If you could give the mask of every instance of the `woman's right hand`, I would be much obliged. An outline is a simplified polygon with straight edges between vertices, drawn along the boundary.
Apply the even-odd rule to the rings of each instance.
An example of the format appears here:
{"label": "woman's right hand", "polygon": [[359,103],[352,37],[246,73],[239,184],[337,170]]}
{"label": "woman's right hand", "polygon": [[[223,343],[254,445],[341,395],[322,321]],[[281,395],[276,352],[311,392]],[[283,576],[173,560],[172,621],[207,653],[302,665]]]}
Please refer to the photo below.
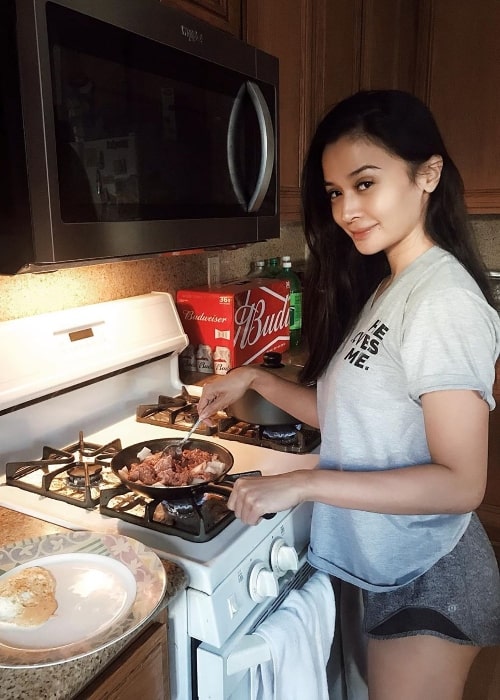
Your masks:
{"label": "woman's right hand", "polygon": [[228,374],[215,377],[207,382],[203,387],[202,394],[197,405],[198,414],[204,421],[218,411],[223,411],[228,406],[243,396],[250,387],[255,376],[255,372],[260,370],[247,366],[232,369]]}

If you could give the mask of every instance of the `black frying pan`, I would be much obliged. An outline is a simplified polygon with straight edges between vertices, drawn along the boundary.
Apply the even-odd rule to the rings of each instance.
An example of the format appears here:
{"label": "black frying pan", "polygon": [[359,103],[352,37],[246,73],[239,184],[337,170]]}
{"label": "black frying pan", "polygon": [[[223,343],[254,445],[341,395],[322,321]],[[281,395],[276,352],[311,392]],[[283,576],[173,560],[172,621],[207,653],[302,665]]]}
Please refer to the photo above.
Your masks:
{"label": "black frying pan", "polygon": [[192,438],[186,443],[187,449],[200,449],[217,456],[217,460],[224,463],[225,467],[220,475],[209,481],[183,486],[165,486],[159,487],[146,485],[128,480],[123,477],[119,470],[139,461],[137,455],[144,447],[149,448],[153,453],[161,451],[168,445],[178,443],[181,438],[164,438],[144,441],[125,448],[116,454],[111,461],[111,467],[120,480],[131,490],[142,494],[157,500],[164,500],[186,498],[194,491],[203,490],[207,484],[220,482],[232,467],[234,462],[233,455],[226,449],[215,443],[202,439]]}

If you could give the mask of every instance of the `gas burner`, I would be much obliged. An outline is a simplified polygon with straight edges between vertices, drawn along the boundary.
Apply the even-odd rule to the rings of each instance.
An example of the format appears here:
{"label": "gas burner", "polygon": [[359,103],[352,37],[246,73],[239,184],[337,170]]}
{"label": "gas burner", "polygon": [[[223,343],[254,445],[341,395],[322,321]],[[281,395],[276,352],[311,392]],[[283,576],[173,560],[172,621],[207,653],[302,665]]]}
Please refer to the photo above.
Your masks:
{"label": "gas burner", "polygon": [[70,485],[76,488],[84,488],[87,484],[97,485],[101,480],[102,466],[95,464],[96,463],[90,464],[80,463],[82,464],[76,464],[67,470],[67,480]]}
{"label": "gas burner", "polygon": [[122,448],[120,439],[102,445],[85,441],[81,431],[77,442],[62,449],[43,446],[41,460],[6,463],[6,484],[17,487],[50,498],[88,509],[94,509],[98,505],[100,490],[103,486],[115,486],[118,480],[110,469],[109,462]]}
{"label": "gas burner", "polygon": [[202,490],[194,490],[185,498],[168,500],[153,499],[129,490],[124,484],[114,488],[108,488],[101,491],[100,500],[100,513],[167,534],[177,536],[183,539],[195,542],[205,542],[212,539],[236,518],[233,511],[227,509],[227,502],[234,482],[241,476],[259,476],[262,472],[256,470],[227,476],[219,483],[210,483]]}
{"label": "gas burner", "polygon": [[[139,422],[173,428],[183,431],[189,431],[198,418],[197,405],[199,398],[188,394],[185,388],[182,396],[172,397],[160,395],[156,404],[139,405],[136,410],[136,420]],[[205,435],[213,435],[216,431],[216,427],[208,426],[204,423],[197,427],[195,433]]]}
{"label": "gas burner", "polygon": [[228,492],[214,485],[207,485],[207,492],[201,502],[197,503],[194,496],[192,501],[186,500],[168,502],[150,498],[128,490],[125,484],[117,487],[102,490],[100,497],[100,513],[112,517],[193,542],[205,542],[211,540],[236,518],[233,511],[227,509]]}
{"label": "gas burner", "polygon": [[302,424],[286,426],[264,426],[261,430],[262,438],[268,440],[275,441],[279,444],[286,445],[294,445],[298,444],[298,436],[302,428]]}
{"label": "gas burner", "polygon": [[[171,519],[192,517],[195,512],[196,505],[193,499],[180,499],[173,501],[162,501],[159,507],[163,508],[167,516],[170,516]],[[162,517],[161,511],[157,514],[155,509],[155,516]]]}
{"label": "gas burner", "polygon": [[219,421],[217,433],[219,438],[245,443],[284,452],[290,452],[300,454],[309,453],[320,444],[321,438],[319,429],[303,424],[280,426],[262,426],[239,421],[233,418],[224,418]]}

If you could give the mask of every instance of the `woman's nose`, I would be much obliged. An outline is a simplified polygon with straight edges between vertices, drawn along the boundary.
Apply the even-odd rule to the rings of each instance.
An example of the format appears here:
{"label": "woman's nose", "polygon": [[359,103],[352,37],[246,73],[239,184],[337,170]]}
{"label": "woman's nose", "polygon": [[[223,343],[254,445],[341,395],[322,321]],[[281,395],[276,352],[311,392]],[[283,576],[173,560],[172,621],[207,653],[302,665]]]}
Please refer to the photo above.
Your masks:
{"label": "woman's nose", "polygon": [[340,200],[340,204],[341,210],[340,215],[343,223],[350,223],[354,219],[359,217],[360,213],[359,200],[355,195],[349,194],[344,193]]}

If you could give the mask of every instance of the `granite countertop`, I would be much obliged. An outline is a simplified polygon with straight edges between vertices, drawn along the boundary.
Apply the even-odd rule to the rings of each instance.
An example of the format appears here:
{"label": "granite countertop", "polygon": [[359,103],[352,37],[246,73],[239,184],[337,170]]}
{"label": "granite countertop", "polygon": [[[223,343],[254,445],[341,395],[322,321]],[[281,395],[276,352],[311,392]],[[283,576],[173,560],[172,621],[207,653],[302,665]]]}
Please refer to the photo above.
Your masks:
{"label": "granite countertop", "polygon": [[[162,613],[176,594],[187,586],[187,574],[181,567],[172,562],[161,560],[167,575],[167,586],[164,599],[153,617],[146,621],[130,636],[102,650],[76,660],[54,665],[30,669],[0,668],[0,697],[4,700],[17,700],[22,697],[28,700],[70,700],[77,694],[123,651],[144,629],[156,617]],[[0,506],[0,548],[23,540],[54,534],[68,532],[66,528],[51,524]]]}

